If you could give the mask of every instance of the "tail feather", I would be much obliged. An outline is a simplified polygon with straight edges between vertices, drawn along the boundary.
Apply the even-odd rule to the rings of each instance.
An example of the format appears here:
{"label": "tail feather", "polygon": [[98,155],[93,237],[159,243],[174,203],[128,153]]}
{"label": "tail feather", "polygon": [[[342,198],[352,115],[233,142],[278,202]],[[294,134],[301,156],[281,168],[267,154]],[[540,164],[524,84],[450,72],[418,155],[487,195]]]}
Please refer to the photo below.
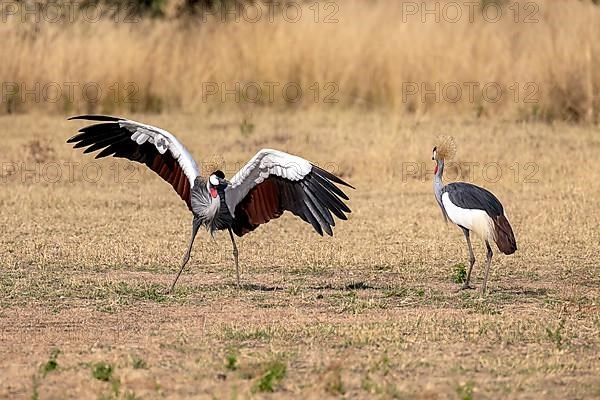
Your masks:
{"label": "tail feather", "polygon": [[495,233],[495,241],[498,248],[503,253],[508,255],[512,254],[517,250],[517,246],[515,237],[511,226],[508,220],[504,215],[500,215],[500,216],[493,218]]}

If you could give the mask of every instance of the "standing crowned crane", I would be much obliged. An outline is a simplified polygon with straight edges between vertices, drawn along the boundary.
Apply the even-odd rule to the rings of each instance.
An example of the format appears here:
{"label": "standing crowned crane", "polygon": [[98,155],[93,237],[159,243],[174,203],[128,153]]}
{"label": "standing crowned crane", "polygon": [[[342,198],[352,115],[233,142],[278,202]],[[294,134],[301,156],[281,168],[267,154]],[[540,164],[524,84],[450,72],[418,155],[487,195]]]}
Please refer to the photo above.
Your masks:
{"label": "standing crowned crane", "polygon": [[221,170],[213,171],[207,180],[202,177],[195,161],[185,147],[170,133],[162,129],[130,120],[100,115],[81,115],[69,119],[96,121],[100,122],[80,129],[78,134],[69,139],[67,143],[75,143],[74,148],[86,147],[84,153],[102,150],[95,158],[110,156],[132,160],[146,165],[169,183],[186,203],[193,216],[191,237],[179,271],[170,288],[171,292],[190,257],[193,242],[200,227],[204,226],[212,235],[218,230],[228,230],[232,242],[238,288],[240,284],[238,254],[233,234],[242,236],[254,230],[260,225],[281,216],[284,211],[289,211],[312,225],[318,234],[333,235],[332,228],[335,224],[332,214],[343,220],[347,219],[346,213],[352,212],[342,200],[350,200],[336,184],[354,188],[338,177],[302,158],[279,151],[268,149],[261,150],[238,172],[228,181]]}
{"label": "standing crowned crane", "polygon": [[487,248],[487,262],[484,280],[481,290],[482,295],[485,295],[489,271],[493,254],[489,241],[494,241],[501,252],[508,255],[513,254],[517,249],[515,237],[502,205],[496,197],[486,189],[464,182],[456,182],[443,186],[442,179],[445,160],[451,160],[456,152],[456,146],[453,137],[441,137],[433,150],[432,160],[436,161],[434,184],[435,197],[442,211],[445,221],[449,219],[462,229],[467,242],[470,260],[470,265],[467,276],[462,289],[467,289],[471,288],[469,284],[472,270],[475,261],[470,238],[470,231],[474,232],[484,240]]}

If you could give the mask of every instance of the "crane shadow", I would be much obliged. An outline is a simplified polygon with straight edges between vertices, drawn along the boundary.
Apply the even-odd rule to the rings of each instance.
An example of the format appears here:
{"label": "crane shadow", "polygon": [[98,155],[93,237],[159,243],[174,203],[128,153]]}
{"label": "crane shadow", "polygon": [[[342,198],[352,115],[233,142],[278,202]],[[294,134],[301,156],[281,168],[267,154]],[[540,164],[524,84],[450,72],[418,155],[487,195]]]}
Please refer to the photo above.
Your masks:
{"label": "crane shadow", "polygon": [[[240,289],[244,290],[253,291],[268,292],[283,291],[284,289],[283,287],[277,286],[270,286],[262,284],[247,283],[245,284],[241,284],[241,285]],[[230,286],[233,286],[237,288],[237,285],[233,284]]]}
{"label": "crane shadow", "polygon": [[530,297],[546,297],[549,293],[549,289],[545,288],[531,288],[515,287],[505,288],[499,287],[496,292],[506,295]]}
{"label": "crane shadow", "polygon": [[[345,291],[356,290],[374,290],[381,289],[364,282],[360,281],[358,282],[353,282],[340,286],[335,286],[330,283],[320,285],[306,286],[306,289],[313,290],[341,290]],[[265,292],[283,291],[287,289],[283,287],[275,285],[273,286],[257,283],[243,283],[240,287],[241,290]],[[226,286],[237,288],[236,284],[232,283]]]}
{"label": "crane shadow", "polygon": [[307,288],[313,290],[342,290],[346,291],[355,290],[379,290],[380,288],[371,285],[367,283],[362,281],[353,282],[346,284],[342,286],[335,286],[330,283],[319,285],[308,286]]}

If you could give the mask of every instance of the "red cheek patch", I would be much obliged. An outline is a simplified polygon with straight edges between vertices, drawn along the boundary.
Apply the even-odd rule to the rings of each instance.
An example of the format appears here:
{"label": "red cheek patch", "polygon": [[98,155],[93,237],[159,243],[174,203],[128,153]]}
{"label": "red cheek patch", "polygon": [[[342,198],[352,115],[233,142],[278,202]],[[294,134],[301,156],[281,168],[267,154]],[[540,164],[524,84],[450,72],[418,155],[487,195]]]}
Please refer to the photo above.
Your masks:
{"label": "red cheek patch", "polygon": [[434,174],[437,174],[438,170],[438,166],[436,163]]}
{"label": "red cheek patch", "polygon": [[217,196],[217,190],[213,188],[210,188],[210,193],[212,198],[216,198]]}

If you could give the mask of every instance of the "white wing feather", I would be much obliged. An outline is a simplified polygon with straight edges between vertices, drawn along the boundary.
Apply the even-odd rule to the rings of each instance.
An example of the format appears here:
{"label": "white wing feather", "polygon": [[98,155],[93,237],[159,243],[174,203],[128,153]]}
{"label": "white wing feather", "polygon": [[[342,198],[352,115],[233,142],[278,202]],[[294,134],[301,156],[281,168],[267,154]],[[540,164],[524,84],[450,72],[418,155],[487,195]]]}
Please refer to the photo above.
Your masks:
{"label": "white wing feather", "polygon": [[184,146],[169,132],[160,128],[130,120],[118,120],[119,126],[126,129],[132,133],[131,139],[140,145],[146,142],[153,144],[159,153],[163,154],[168,150],[179,164],[190,183],[190,187],[193,187],[196,179],[200,175],[200,171],[194,159]]}
{"label": "white wing feather", "polygon": [[237,205],[249,192],[253,188],[272,175],[277,176],[292,181],[299,181],[308,175],[312,169],[312,164],[308,161],[302,158],[281,151],[270,149],[262,149],[239,171],[231,178],[230,183],[225,191],[226,195],[226,203],[233,216]]}

